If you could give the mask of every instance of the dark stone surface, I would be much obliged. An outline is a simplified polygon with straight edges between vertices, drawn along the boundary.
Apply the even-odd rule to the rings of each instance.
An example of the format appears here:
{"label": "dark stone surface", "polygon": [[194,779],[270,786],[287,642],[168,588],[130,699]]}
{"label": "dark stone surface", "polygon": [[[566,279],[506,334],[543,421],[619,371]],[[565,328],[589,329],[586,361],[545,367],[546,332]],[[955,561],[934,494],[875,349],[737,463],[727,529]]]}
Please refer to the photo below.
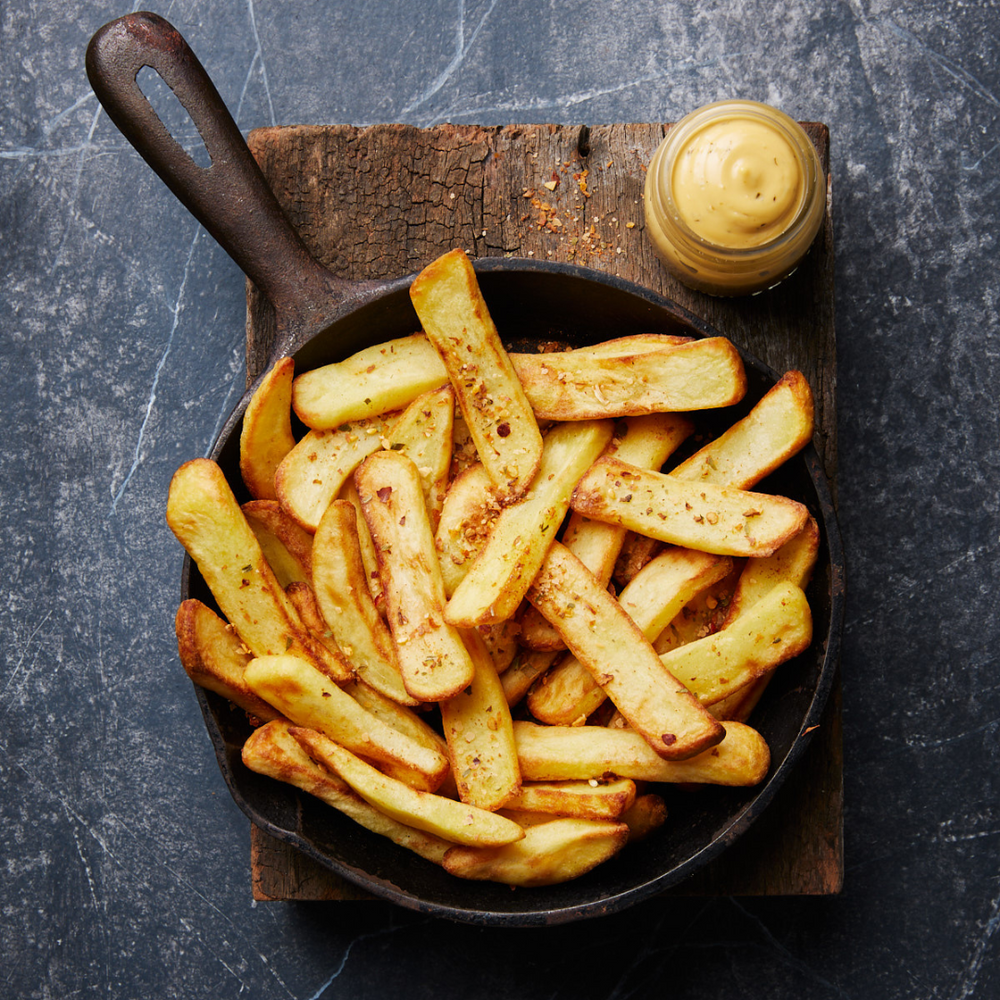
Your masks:
{"label": "dark stone surface", "polygon": [[270,123],[670,121],[705,101],[736,95],[762,99],[831,126],[837,249],[841,517],[851,575],[843,664],[846,777],[846,888],[836,899],[675,899],[644,904],[620,916],[547,931],[501,932],[438,923],[377,904],[256,904],[249,898],[248,825],[223,786],[171,636],[182,554],[162,521],[167,481],[181,460],[204,453],[242,387],[243,287],[239,273],[100,114],[82,69],[86,42],[99,25],[125,11],[109,3],[11,0],[0,8],[0,378],[0,509],[3,527],[0,696],[1,994],[6,997],[554,997],[989,998],[1000,994],[998,559],[998,210],[999,8],[986,4],[728,0],[717,3],[490,2],[239,4],[187,0],[158,8],[189,38],[244,130]]}

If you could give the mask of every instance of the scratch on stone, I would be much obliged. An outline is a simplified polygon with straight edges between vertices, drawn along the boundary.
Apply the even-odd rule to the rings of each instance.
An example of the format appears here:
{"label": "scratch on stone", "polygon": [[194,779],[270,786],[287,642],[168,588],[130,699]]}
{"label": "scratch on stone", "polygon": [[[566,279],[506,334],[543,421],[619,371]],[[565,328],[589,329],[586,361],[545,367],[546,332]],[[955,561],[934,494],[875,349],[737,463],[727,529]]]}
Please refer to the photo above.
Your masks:
{"label": "scratch on stone", "polygon": [[117,492],[112,497],[111,514],[116,512],[117,505],[142,460],[142,447],[146,431],[156,400],[156,394],[159,380],[171,350],[181,314],[185,289],[195,249],[202,230],[199,224],[191,243],[183,271],[181,283],[174,306],[170,308],[173,317],[165,348],[156,367],[143,419],[140,426],[131,467]]}
{"label": "scratch on stone", "polygon": [[[75,176],[70,199],[69,212],[71,220],[78,218],[77,206],[83,171],[87,156],[92,148],[92,141],[103,108],[99,105],[94,113],[86,139],[80,148]],[[69,233],[69,225],[65,229],[50,274],[62,265],[63,253]]]}
{"label": "scratch on stone", "polygon": [[248,0],[248,11],[252,33],[256,49],[241,92],[240,103],[241,109],[243,100],[254,65],[259,61],[262,82],[268,103],[270,122],[272,126],[276,125],[276,120],[262,48],[256,24],[254,0]]}
{"label": "scratch on stone", "polygon": [[976,941],[960,979],[951,995],[951,1000],[965,1000],[975,993],[978,976],[982,968],[987,946],[1000,925],[1000,894],[992,900],[989,915],[982,932]]}
{"label": "scratch on stone", "polygon": [[408,114],[426,102],[441,90],[463,63],[468,52],[474,44],[496,5],[497,0],[492,1],[466,43],[465,36],[465,0],[460,0],[458,7],[458,18],[456,36],[455,53],[447,66],[422,94],[417,97],[399,113],[403,115]]}
{"label": "scratch on stone", "polygon": [[7,692],[24,663],[26,658],[35,638],[53,613],[51,608],[43,617],[28,636],[21,654],[2,691],[0,691],[0,701],[7,705],[3,714],[5,715],[10,706],[6,697]]}

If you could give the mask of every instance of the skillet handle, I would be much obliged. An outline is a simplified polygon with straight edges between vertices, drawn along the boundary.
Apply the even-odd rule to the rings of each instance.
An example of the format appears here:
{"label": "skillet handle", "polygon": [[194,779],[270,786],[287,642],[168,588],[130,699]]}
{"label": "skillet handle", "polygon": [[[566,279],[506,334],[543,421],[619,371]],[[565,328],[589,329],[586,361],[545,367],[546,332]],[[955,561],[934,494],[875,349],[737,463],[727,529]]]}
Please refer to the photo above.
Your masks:
{"label": "skillet handle", "polygon": [[[90,83],[109,117],[154,171],[224,249],[274,306],[278,319],[279,335],[300,333],[320,325],[352,284],[335,276],[315,260],[287,220],[215,86],[185,40],[170,23],[155,13],[137,12],[112,21],[95,33],[87,49],[86,67]],[[208,168],[199,166],[169,132],[138,85],[136,75],[146,65],[156,71],[174,93],[198,129],[212,162]]]}

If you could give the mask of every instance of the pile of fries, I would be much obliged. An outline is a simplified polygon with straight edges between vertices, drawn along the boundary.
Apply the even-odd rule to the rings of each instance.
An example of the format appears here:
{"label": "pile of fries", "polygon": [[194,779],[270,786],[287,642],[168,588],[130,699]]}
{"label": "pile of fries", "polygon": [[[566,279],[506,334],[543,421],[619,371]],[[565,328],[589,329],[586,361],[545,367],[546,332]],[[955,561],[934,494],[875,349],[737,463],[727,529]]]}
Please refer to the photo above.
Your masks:
{"label": "pile of fries", "polygon": [[[817,525],[800,503],[751,489],[812,439],[813,397],[801,373],[790,372],[742,419],[678,464],[670,458],[696,431],[690,413],[736,404],[747,391],[740,355],[727,340],[645,334],[574,350],[515,355],[504,350],[466,254],[456,249],[433,262],[412,282],[411,297],[423,332],[361,351],[344,361],[296,375],[290,357],[278,361],[258,386],[244,417],[240,471],[253,500],[240,505],[218,465],[204,458],[183,464],[171,483],[166,520],[201,572],[221,614],[196,599],[183,601],[176,620],[180,658],[191,679],[243,708],[255,726],[242,751],[247,768],[298,787],[458,877],[527,887],[574,879],[664,823],[668,810],[656,784],[756,785],[769,771],[769,747],[746,721],[775,669],[810,645],[813,624],[804,592],[820,547]],[[295,440],[292,412],[309,428]]]}

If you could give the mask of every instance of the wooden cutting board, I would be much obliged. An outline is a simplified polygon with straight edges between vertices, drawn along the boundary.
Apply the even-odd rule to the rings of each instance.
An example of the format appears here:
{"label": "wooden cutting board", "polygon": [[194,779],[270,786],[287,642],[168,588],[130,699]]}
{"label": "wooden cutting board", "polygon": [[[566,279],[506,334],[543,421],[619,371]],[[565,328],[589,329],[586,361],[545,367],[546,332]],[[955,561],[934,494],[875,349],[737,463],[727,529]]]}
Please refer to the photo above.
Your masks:
{"label": "wooden cutting board", "polygon": [[[472,256],[532,257],[587,266],[634,281],[679,302],[778,372],[799,369],[811,381],[816,403],[816,445],[836,494],[834,277],[831,202],[821,235],[798,271],[775,290],[751,298],[715,299],[686,289],[662,269],[644,233],[642,193],[646,166],[669,126],[661,124],[621,124],[594,127],[543,125],[491,127],[445,125],[427,129],[395,125],[267,128],[252,132],[248,144],[289,217],[314,255],[338,275],[350,280],[391,278],[415,272],[444,251],[460,246]],[[670,892],[685,894],[752,895],[838,893],[843,879],[843,801],[840,686],[838,677],[817,736],[768,809],[743,837],[710,865]],[[256,900],[351,900],[371,897],[294,849],[251,825],[252,890]],[[265,366],[274,331],[274,316],[269,306],[248,283],[247,370],[251,382]],[[824,124],[804,123],[828,171],[830,134]]]}

